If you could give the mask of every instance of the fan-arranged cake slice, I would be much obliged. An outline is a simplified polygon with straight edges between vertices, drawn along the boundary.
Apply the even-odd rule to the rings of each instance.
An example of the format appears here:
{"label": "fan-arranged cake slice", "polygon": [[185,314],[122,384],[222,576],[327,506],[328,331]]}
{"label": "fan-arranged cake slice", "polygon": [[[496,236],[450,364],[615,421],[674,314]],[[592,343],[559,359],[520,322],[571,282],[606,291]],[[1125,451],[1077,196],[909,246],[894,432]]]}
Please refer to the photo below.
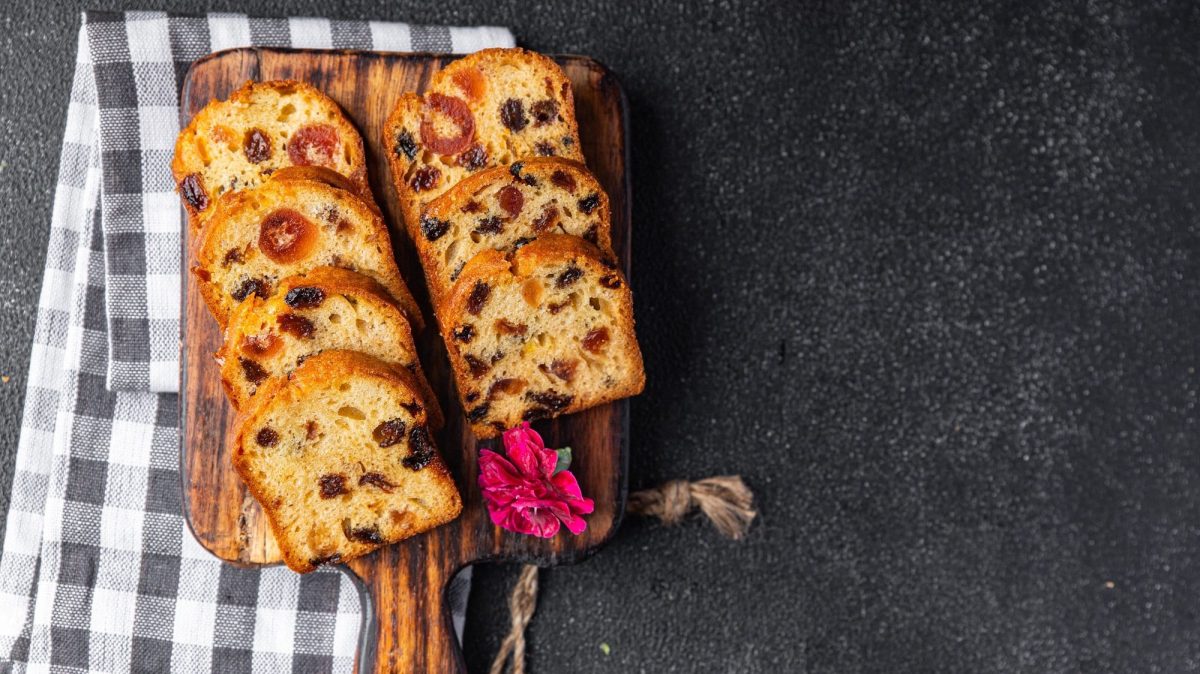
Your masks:
{"label": "fan-arranged cake slice", "polygon": [[550,233],[520,248],[510,259],[497,250],[485,250],[468,262],[446,301],[441,323],[463,408],[477,437],[493,437],[524,420],[533,420],[572,412],[640,393],[645,381],[641,354],[635,337],[631,293],[624,277],[606,254],[578,237]]}
{"label": "fan-arranged cake slice", "polygon": [[328,168],[346,177],[357,193],[370,201],[363,141],[357,130],[334,101],[306,82],[288,81],[248,82],[224,101],[214,100],[194,116],[188,126],[178,135],[172,167],[175,181],[194,232],[210,216],[219,198],[225,193],[254,187],[264,182],[274,171],[287,166],[318,166]]}
{"label": "fan-arranged cake slice", "polygon": [[337,349],[358,351],[407,370],[414,376],[427,404],[431,426],[439,429],[443,423],[440,408],[421,368],[408,321],[397,303],[376,281],[355,272],[332,267],[319,267],[309,272],[281,280],[267,300],[251,295],[233,309],[225,334],[225,341],[217,356],[221,366],[222,383],[235,409],[244,409],[261,385],[269,378],[287,376],[308,358],[323,351]]}
{"label": "fan-arranged cake slice", "polygon": [[611,217],[608,197],[593,175],[581,163],[557,158],[533,158],[512,164],[483,170],[462,181],[433,201],[425,208],[416,242],[434,306],[447,294],[469,260],[482,251],[492,249],[507,253],[548,232],[581,237],[611,256]]}
{"label": "fan-arranged cake slice", "polygon": [[236,432],[233,450],[233,465],[265,511],[287,565],[299,573],[309,572],[321,564],[343,562],[453,520],[463,508],[459,494],[434,445],[421,390],[409,373],[361,353],[333,350],[311,356],[287,378],[272,379],[258,392]]}
{"label": "fan-arranged cake slice", "polygon": [[403,94],[384,125],[382,140],[409,232],[415,238],[421,211],[429,202],[471,174],[493,166],[507,165],[526,157],[553,156],[582,161],[571,82],[554,60],[519,48],[483,50],[457,60],[434,75],[424,95]]}
{"label": "fan-arranged cake slice", "polygon": [[278,280],[323,266],[339,267],[364,274],[381,284],[403,309],[416,329],[423,327],[421,313],[397,269],[385,223],[375,206],[328,180],[311,179],[308,171],[298,173],[287,170],[258,187],[224,196],[202,232],[192,271],[208,306],[223,328],[233,307],[253,294],[264,300],[272,295]]}

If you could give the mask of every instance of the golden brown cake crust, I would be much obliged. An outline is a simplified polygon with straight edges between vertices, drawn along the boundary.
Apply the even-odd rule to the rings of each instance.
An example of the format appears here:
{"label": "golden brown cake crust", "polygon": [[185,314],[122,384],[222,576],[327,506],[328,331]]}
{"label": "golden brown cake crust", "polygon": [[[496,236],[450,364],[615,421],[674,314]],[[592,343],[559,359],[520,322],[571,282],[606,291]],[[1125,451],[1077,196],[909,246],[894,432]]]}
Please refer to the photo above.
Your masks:
{"label": "golden brown cake crust", "polygon": [[[288,567],[300,573],[310,572],[320,564],[343,562],[455,519],[463,507],[458,490],[432,442],[416,382],[409,373],[361,353],[331,349],[307,359],[289,378],[271,379],[253,399],[234,435],[233,465],[265,512]],[[368,401],[355,398],[358,389],[370,390],[375,396]],[[325,427],[332,428],[337,440],[327,439]]]}
{"label": "golden brown cake crust", "polygon": [[646,379],[634,329],[632,299],[628,284],[609,256],[585,241],[574,236],[548,234],[521,248],[509,259],[494,249],[479,253],[468,263],[446,299],[442,331],[464,409],[477,437],[490,438],[522,421],[569,413],[640,393]]}
{"label": "golden brown cake crust", "polygon": [[[227,99],[212,101],[196,114],[177,138],[172,166],[176,187],[189,217],[190,228],[193,234],[212,213],[222,194],[262,184],[275,170],[301,162],[322,161],[346,177],[355,192],[369,201],[373,201],[367,180],[365,152],[361,135],[339,106],[325,94],[307,83],[293,80],[261,82],[248,81]],[[301,143],[289,149],[297,140],[297,133]]]}
{"label": "golden brown cake crust", "polygon": [[463,269],[464,264],[480,252],[490,248],[506,253],[540,236],[551,233],[567,234],[583,238],[611,256],[611,215],[608,196],[596,179],[582,164],[571,160],[549,157],[527,159],[509,166],[499,166],[483,170],[463,180],[426,206],[418,231],[412,233],[422,264],[435,310]]}
{"label": "golden brown cake crust", "polygon": [[266,378],[286,376],[302,361],[325,349],[349,349],[366,353],[412,373],[426,398],[431,424],[436,430],[444,424],[440,406],[421,368],[409,324],[402,309],[378,282],[361,274],[334,267],[318,267],[305,274],[287,277],[277,284],[271,297],[265,300],[252,294],[234,308],[225,332],[224,342],[216,357],[221,366],[222,382],[234,409],[244,409]]}
{"label": "golden brown cake crust", "polygon": [[570,80],[554,61],[542,55],[519,48],[482,50],[453,62],[433,76],[423,97],[410,93],[401,96],[385,124],[381,137],[408,230],[414,231],[425,205],[467,176],[479,170],[537,156],[556,156],[583,162]]}
{"label": "golden brown cake crust", "polygon": [[[353,269],[376,280],[396,299],[417,331],[425,325],[419,308],[404,282],[395,263],[387,227],[374,204],[322,180],[298,178],[287,172],[255,188],[224,195],[199,237],[193,270],[203,299],[223,328],[234,305],[252,294],[267,298],[280,278],[302,273],[319,266],[335,266]],[[273,256],[260,249],[263,241],[280,246]]]}

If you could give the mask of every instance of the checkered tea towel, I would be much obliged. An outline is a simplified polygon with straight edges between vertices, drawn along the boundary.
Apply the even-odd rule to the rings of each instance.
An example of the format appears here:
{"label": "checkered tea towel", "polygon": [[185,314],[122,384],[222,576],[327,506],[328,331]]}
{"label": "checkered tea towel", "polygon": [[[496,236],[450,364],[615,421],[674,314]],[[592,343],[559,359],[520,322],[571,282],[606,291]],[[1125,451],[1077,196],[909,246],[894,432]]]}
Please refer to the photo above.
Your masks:
{"label": "checkered tea towel", "polygon": [[[219,562],[196,543],[181,516],[177,390],[182,212],[173,191],[169,162],[178,125],[179,86],[189,62],[212,51],[247,45],[465,52],[514,43],[506,29],[421,27],[402,24],[314,19],[257,19],[233,15],[185,17],[154,13],[89,13],[84,13],[59,172],[0,571],[0,671],[297,672],[352,671],[362,614],[356,584],[335,568],[300,576],[280,567],[262,570],[239,569]],[[451,587],[460,635],[469,578]]]}

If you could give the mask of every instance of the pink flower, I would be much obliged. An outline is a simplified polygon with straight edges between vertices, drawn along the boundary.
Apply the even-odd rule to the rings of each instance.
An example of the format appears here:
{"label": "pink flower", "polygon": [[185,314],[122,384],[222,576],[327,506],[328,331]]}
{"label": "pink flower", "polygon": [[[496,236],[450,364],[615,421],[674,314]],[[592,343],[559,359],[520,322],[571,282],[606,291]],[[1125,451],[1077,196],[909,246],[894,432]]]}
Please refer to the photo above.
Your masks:
{"label": "pink flower", "polygon": [[[479,485],[493,523],[507,530],[547,538],[554,536],[563,524],[572,534],[581,534],[587,527],[583,516],[594,511],[594,500],[583,497],[575,476],[564,468],[555,472],[559,462],[560,452],[545,448],[541,436],[531,429],[527,421],[509,430],[502,435],[507,457],[487,449],[481,450],[479,460]],[[569,448],[564,451],[569,460]]]}

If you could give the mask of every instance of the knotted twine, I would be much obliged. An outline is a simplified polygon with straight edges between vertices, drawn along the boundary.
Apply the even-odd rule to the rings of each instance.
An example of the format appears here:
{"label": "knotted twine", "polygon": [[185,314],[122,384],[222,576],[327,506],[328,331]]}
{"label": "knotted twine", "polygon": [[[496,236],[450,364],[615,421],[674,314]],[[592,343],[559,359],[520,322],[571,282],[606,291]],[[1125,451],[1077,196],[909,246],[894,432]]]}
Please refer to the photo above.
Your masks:
{"label": "knotted twine", "polygon": [[[631,514],[655,517],[668,527],[678,524],[697,507],[722,535],[734,540],[742,539],[757,513],[753,508],[753,495],[740,476],[717,476],[696,481],[672,480],[657,487],[635,492],[629,496],[626,511]],[[490,669],[490,674],[502,674],[511,657],[511,674],[525,674],[525,631],[535,612],[538,588],[538,567],[529,563],[523,567],[521,574],[509,598],[511,622],[510,632],[504,639]]]}

